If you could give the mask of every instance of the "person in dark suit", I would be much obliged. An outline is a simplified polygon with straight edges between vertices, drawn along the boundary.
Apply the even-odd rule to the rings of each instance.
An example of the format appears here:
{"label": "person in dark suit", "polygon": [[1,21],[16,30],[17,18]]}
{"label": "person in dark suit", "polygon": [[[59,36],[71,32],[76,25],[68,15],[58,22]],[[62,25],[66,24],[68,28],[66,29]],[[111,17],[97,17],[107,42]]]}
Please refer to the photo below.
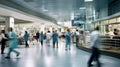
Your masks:
{"label": "person in dark suit", "polygon": [[1,33],[2,38],[1,43],[1,54],[4,54],[4,51],[7,39],[8,39],[6,36],[5,30],[2,30]]}
{"label": "person in dark suit", "polygon": [[37,43],[39,41],[39,37],[40,35],[39,31],[37,31],[36,36]]}

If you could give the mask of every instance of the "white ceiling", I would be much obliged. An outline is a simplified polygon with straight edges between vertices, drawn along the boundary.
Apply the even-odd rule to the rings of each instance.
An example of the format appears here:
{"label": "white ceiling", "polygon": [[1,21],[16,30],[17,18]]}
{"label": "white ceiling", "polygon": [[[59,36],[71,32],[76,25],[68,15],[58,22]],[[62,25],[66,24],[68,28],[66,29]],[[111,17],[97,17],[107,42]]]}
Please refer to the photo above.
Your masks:
{"label": "white ceiling", "polygon": [[49,23],[50,25],[55,24],[49,21],[47,21],[35,16],[22,12],[13,8],[8,7],[3,5],[0,5],[0,16],[3,16],[1,17],[1,21],[5,20],[6,19],[2,17],[5,17],[10,16],[16,18],[17,19],[29,21],[36,23],[40,23],[39,24],[43,23],[48,25]]}
{"label": "white ceiling", "polygon": [[[87,4],[83,1],[85,0],[10,0],[26,8],[33,10],[33,11],[42,13],[56,19],[57,21],[62,22],[69,20],[71,20],[71,15],[78,16],[85,18],[86,12],[88,13],[90,12],[88,12],[83,9],[80,9],[87,6],[85,5],[89,6],[89,4]],[[23,12],[16,9],[6,7],[2,5],[0,5],[0,14],[4,16],[12,16],[19,19],[32,21],[35,22],[46,23],[50,23],[50,21],[46,21],[42,19],[37,17]],[[115,1],[113,0],[93,0],[94,4],[93,2],[92,4],[95,9],[99,9],[103,7],[105,7],[101,5],[105,2],[108,3]]]}
{"label": "white ceiling", "polygon": [[41,12],[42,13],[50,16],[54,18],[58,21],[63,21],[72,19],[71,18],[71,14],[77,12],[75,13],[83,14],[84,11],[79,10],[80,7],[84,7],[84,0],[11,0],[14,1],[16,3],[28,8],[33,10],[37,12]]}

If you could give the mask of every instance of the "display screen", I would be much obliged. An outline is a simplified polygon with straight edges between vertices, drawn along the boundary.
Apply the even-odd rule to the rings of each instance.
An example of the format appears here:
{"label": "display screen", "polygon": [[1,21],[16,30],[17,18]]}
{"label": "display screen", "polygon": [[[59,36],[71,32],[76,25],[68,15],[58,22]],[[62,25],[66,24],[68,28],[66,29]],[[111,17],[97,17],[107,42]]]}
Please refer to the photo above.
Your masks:
{"label": "display screen", "polygon": [[72,26],[75,26],[80,25],[86,23],[84,21],[80,20],[72,20]]}

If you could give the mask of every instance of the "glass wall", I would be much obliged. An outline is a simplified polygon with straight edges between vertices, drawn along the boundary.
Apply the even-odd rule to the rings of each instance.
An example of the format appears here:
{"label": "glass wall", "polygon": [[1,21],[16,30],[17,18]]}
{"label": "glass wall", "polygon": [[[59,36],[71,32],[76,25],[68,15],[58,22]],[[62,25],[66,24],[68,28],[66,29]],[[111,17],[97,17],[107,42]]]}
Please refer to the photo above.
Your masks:
{"label": "glass wall", "polygon": [[114,18],[113,18],[102,20],[95,22],[94,21],[91,25],[92,28],[94,25],[94,29],[96,26],[100,26],[100,31],[102,34],[106,34],[108,32],[112,31],[113,33],[114,29],[116,29],[120,30],[120,17],[116,17]]}

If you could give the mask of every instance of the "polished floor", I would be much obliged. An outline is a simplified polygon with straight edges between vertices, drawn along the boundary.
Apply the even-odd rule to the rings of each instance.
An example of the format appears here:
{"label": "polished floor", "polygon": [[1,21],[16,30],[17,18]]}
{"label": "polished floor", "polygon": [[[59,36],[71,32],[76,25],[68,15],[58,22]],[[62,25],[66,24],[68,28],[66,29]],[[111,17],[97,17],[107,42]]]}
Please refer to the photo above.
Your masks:
{"label": "polished floor", "polygon": [[[21,53],[19,57],[15,57],[17,56],[13,53],[11,55],[11,59],[5,59],[6,54],[2,55],[0,53],[0,67],[87,67],[87,62],[91,54],[87,52],[81,50],[75,47],[75,44],[72,44],[72,46],[71,50],[67,50],[66,52],[64,45],[65,45],[64,41],[60,41],[59,44],[59,48],[52,48],[52,44],[51,46],[44,45],[42,48],[39,43],[38,45],[36,42],[36,45],[30,45],[30,47],[28,48],[24,48],[24,46],[21,46],[17,49],[15,49],[21,52],[19,53]],[[113,57],[105,56],[101,55],[100,59],[102,67],[120,67],[120,59],[114,58]],[[96,67],[95,64],[97,63],[93,62],[94,66],[92,67]],[[5,51],[6,53],[7,51],[7,47]]]}

